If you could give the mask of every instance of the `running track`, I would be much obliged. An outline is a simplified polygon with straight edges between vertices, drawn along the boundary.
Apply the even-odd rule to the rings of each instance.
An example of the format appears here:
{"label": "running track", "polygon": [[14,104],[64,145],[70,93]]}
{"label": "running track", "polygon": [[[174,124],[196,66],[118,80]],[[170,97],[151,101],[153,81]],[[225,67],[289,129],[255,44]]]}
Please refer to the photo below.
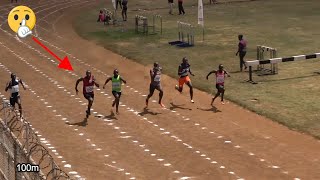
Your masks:
{"label": "running track", "polygon": [[[75,70],[71,72],[56,69],[57,62],[31,40],[18,41],[6,24],[6,17],[12,6],[3,2],[0,7],[0,73],[1,77],[0,82],[4,86],[9,78],[9,72],[16,72],[27,84],[30,90],[22,92],[22,100],[26,117],[41,135],[42,141],[51,151],[56,161],[66,172],[75,177],[98,180],[115,179],[215,179],[320,179],[319,151],[320,143],[312,138],[295,132],[230,103],[223,106],[217,103],[215,108],[209,107],[210,95],[195,90],[195,104],[190,104],[187,91],[181,95],[172,90],[177,81],[164,75],[163,84],[165,92],[164,101],[168,108],[162,110],[156,102],[158,97],[156,92],[149,109],[144,109],[145,97],[148,91],[148,69],[123,57],[78,37],[72,28],[71,22],[74,15],[97,2],[81,0],[56,0],[48,2],[41,0],[35,0],[25,3],[37,13],[37,25],[34,31],[35,35],[61,57],[68,55]],[[121,74],[129,83],[124,88],[119,117],[110,113],[112,100],[110,84],[106,90],[96,88],[96,96],[93,108],[93,114],[88,120],[89,125],[83,126],[81,122],[85,116],[86,102],[81,93],[75,94],[74,85],[77,78],[84,75],[85,70],[91,69],[101,86],[115,68],[119,68]],[[1,98],[7,98],[8,94],[1,91]]]}

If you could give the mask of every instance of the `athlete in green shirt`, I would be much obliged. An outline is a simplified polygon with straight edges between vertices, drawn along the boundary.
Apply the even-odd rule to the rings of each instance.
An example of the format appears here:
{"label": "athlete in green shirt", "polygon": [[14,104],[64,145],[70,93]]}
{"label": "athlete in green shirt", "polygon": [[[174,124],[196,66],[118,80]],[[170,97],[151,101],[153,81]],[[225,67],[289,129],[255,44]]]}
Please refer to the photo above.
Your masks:
{"label": "athlete in green shirt", "polygon": [[112,106],[113,108],[115,104],[116,106],[116,113],[119,114],[119,113],[118,109],[121,95],[121,85],[123,81],[126,85],[126,81],[120,77],[119,73],[117,69],[115,69],[114,72],[114,76],[109,78],[105,81],[105,83],[103,87],[103,89],[105,89],[105,85],[110,81],[112,81],[112,93],[115,98],[115,100],[113,102]]}

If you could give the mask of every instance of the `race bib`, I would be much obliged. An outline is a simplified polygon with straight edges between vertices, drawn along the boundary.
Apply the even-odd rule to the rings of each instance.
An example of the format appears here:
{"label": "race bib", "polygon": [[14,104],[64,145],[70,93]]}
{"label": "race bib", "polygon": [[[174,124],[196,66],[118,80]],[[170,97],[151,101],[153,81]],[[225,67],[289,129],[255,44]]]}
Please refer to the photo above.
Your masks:
{"label": "race bib", "polygon": [[93,92],[94,86],[86,86],[86,92],[89,93]]}
{"label": "race bib", "polygon": [[154,77],[154,81],[159,82],[161,80],[161,76],[159,75],[157,75]]}
{"label": "race bib", "polygon": [[217,79],[217,83],[224,83],[224,76],[218,76]]}
{"label": "race bib", "polygon": [[11,92],[14,93],[19,92],[19,86],[17,85],[11,87]]}
{"label": "race bib", "polygon": [[121,84],[122,83],[117,82],[112,84],[113,88],[119,88]]}

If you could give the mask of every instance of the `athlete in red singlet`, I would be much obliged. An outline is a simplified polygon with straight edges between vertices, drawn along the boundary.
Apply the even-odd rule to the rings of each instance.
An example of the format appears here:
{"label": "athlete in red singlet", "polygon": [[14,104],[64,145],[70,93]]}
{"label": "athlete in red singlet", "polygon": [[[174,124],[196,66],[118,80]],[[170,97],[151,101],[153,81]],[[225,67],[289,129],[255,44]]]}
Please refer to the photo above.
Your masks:
{"label": "athlete in red singlet", "polygon": [[87,118],[90,114],[90,110],[93,103],[94,97],[94,86],[98,87],[99,89],[99,84],[95,82],[95,78],[94,77],[88,69],[86,72],[86,76],[83,78],[79,78],[76,83],[75,89],[77,94],[78,94],[78,88],[77,90],[78,85],[82,80],[83,84],[83,93],[84,97],[88,100],[88,108],[86,112],[87,116]]}
{"label": "athlete in red singlet", "polygon": [[211,104],[212,106],[214,101],[221,93],[221,103],[224,104],[224,98],[223,100],[224,96],[225,88],[224,89],[225,75],[227,74],[229,78],[230,76],[228,72],[224,70],[224,68],[222,64],[219,65],[219,69],[218,71],[214,70],[210,72],[209,73],[206,78],[208,81],[208,77],[213,73],[215,73],[216,77],[216,87],[218,91],[217,92],[215,96],[212,100]]}

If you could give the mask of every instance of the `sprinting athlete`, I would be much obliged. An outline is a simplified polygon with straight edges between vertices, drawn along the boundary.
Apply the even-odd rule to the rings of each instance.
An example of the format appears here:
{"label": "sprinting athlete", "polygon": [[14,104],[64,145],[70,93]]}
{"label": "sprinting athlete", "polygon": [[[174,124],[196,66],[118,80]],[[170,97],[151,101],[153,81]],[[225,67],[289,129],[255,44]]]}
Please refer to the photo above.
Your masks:
{"label": "sprinting athlete", "polygon": [[225,90],[224,85],[225,79],[225,75],[229,75],[227,76],[230,77],[229,73],[225,70],[224,69],[223,65],[221,64],[219,65],[219,69],[218,71],[214,70],[210,72],[209,73],[206,78],[208,81],[208,77],[213,73],[215,73],[216,77],[216,87],[218,91],[217,92],[215,96],[212,100],[211,104],[212,106],[214,101],[221,93],[221,103],[224,104],[224,94]]}
{"label": "sprinting athlete", "polygon": [[176,84],[175,89],[179,91],[181,93],[183,89],[183,85],[186,84],[189,86],[190,90],[190,94],[191,102],[194,103],[193,96],[193,89],[191,81],[188,75],[189,73],[193,76],[196,76],[191,72],[190,65],[188,62],[188,60],[185,56],[182,60],[182,62],[178,69],[178,75],[180,76],[179,81],[179,86],[177,85]]}
{"label": "sprinting athlete", "polygon": [[146,103],[146,107],[148,107],[148,102],[150,97],[151,98],[153,95],[156,88],[159,92],[159,103],[161,107],[166,107],[162,104],[163,90],[161,84],[161,73],[162,69],[159,65],[157,61],[156,63],[155,61],[153,69],[150,70],[151,84],[150,82],[149,91],[149,95],[147,96]]}
{"label": "sprinting athlete", "polygon": [[103,89],[105,89],[105,85],[110,81],[112,81],[112,93],[115,98],[115,100],[113,102],[112,106],[113,108],[115,104],[116,106],[116,114],[120,115],[119,114],[119,110],[118,110],[121,94],[121,86],[123,81],[126,85],[126,81],[121,77],[120,78],[119,72],[116,68],[113,73],[114,74],[113,77],[108,78],[105,82]]}
{"label": "sprinting athlete", "polygon": [[91,73],[91,71],[87,70],[86,72],[86,76],[82,78],[79,78],[76,83],[75,89],[77,94],[78,94],[78,88],[77,90],[78,85],[82,80],[83,84],[83,93],[84,97],[88,100],[88,107],[86,111],[86,115],[87,117],[91,114],[90,112],[94,99],[94,86],[98,87],[99,89],[99,84],[95,82],[95,78],[94,77]]}
{"label": "sprinting athlete", "polygon": [[11,81],[8,82],[5,89],[6,93],[10,88],[11,92],[10,100],[10,104],[15,110],[15,104],[17,103],[19,107],[20,117],[21,119],[22,117],[22,110],[21,99],[19,91],[19,83],[21,84],[24,89],[25,90],[26,90],[26,86],[25,88],[24,84],[21,79],[17,79],[15,74],[13,72],[11,75]]}

